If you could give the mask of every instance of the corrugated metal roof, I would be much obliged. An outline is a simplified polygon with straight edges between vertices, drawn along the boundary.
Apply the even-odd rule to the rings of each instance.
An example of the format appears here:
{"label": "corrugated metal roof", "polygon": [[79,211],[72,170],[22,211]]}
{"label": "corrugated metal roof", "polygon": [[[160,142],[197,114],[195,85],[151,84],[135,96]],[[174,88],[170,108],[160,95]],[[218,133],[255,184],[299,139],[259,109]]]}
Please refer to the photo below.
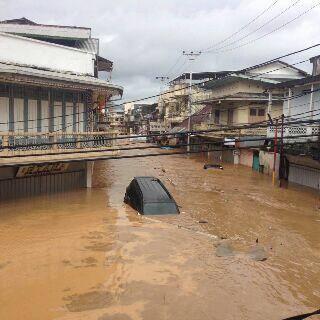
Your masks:
{"label": "corrugated metal roof", "polygon": [[75,46],[77,48],[84,51],[96,54],[100,53],[99,52],[99,40],[95,38],[88,38],[90,39],[78,40],[76,41]]}
{"label": "corrugated metal roof", "polygon": [[219,79],[215,79],[204,84],[203,87],[207,89],[210,89],[215,87],[219,87],[226,84],[234,82],[240,80],[247,80],[251,81],[262,82],[268,84],[276,84],[280,82],[278,81],[261,77],[254,77],[242,74],[231,74],[227,76]]}

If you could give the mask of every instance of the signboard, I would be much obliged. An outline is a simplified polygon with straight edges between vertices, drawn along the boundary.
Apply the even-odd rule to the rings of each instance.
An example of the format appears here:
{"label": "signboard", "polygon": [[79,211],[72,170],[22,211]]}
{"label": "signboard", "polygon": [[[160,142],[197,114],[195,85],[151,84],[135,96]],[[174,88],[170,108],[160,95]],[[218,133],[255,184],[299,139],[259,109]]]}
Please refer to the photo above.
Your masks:
{"label": "signboard", "polygon": [[21,177],[38,176],[52,174],[62,173],[66,171],[69,165],[68,163],[55,163],[51,164],[37,165],[32,165],[19,167],[18,171],[16,175],[17,178]]}

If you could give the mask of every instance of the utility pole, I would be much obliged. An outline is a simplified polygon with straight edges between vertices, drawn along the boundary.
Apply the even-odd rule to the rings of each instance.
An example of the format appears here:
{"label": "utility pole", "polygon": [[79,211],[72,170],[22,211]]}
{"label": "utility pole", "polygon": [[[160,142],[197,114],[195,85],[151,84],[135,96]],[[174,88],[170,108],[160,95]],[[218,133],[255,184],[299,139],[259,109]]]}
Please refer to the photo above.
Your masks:
{"label": "utility pole", "polygon": [[273,181],[273,185],[275,185],[276,163],[277,154],[277,150],[278,138],[277,140],[278,134],[278,119],[276,119],[275,124],[274,142],[274,156],[273,173],[272,179]]}
{"label": "utility pole", "polygon": [[[192,71],[190,71],[189,78],[190,82],[189,83],[189,90],[188,109],[188,132],[192,131],[191,130],[191,123],[192,103]],[[190,62],[193,62],[197,57],[201,55],[201,51],[196,51],[198,52],[191,51],[189,52],[183,51],[183,55],[187,56]],[[188,133],[187,138],[187,152],[190,152],[190,133]]]}
{"label": "utility pole", "polygon": [[[170,77],[164,76],[158,76],[157,75],[156,80],[160,80],[161,83],[160,88],[160,99],[158,100],[162,100],[163,103],[164,100],[162,96],[162,93],[164,85],[164,82],[170,79],[168,78]],[[164,107],[162,103],[162,108]],[[161,112],[163,111],[162,109]],[[160,113],[160,110],[159,111]]]}
{"label": "utility pole", "polygon": [[279,175],[280,187],[282,187],[282,179],[284,179],[285,178],[283,174],[284,166],[284,144],[283,140],[284,134],[284,114],[282,114],[281,117],[281,137],[280,154],[280,158],[279,171]]}

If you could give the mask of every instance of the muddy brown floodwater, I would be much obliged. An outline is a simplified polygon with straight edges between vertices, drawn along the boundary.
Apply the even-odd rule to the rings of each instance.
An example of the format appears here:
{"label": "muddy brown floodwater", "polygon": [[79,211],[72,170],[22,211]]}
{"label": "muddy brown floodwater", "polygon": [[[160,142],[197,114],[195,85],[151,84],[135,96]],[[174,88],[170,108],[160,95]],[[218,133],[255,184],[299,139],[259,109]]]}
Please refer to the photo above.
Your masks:
{"label": "muddy brown floodwater", "polygon": [[[95,163],[95,189],[2,203],[0,213],[0,320],[55,320],[206,319],[279,319],[315,310],[320,307],[320,201],[317,192],[302,188],[280,189],[272,186],[270,178],[253,172],[249,168],[225,165],[223,170],[203,170],[204,158],[179,156],[119,160]],[[122,201],[125,189],[132,177],[140,175],[155,175],[163,180],[181,207],[181,216],[140,217]]]}

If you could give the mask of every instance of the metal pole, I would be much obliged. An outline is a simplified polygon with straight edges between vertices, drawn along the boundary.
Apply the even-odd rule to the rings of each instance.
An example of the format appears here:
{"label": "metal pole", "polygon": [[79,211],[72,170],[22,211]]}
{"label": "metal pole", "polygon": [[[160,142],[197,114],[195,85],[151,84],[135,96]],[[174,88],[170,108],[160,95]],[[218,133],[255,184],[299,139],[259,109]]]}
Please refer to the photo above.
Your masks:
{"label": "metal pole", "polygon": [[[188,132],[192,131],[191,130],[191,119],[192,99],[192,72],[190,72],[189,92],[188,110]],[[188,134],[187,141],[188,146],[187,147],[187,151],[190,152],[190,134]]]}
{"label": "metal pole", "polygon": [[281,141],[280,158],[279,176],[280,182],[280,188],[282,185],[281,181],[284,177],[283,176],[283,166],[284,162],[283,155],[283,151],[284,145],[283,145],[284,127],[284,114],[282,114],[281,119]]}
{"label": "metal pole", "polygon": [[[190,132],[191,130],[191,122],[192,104],[192,72],[190,71],[189,93],[188,108],[188,131]],[[190,62],[194,61],[196,58],[197,57],[201,55],[201,51],[197,52],[192,52],[194,51],[189,52],[183,51],[183,55],[187,56]],[[190,133],[187,136],[187,151],[190,152]]]}
{"label": "metal pole", "polygon": [[274,160],[273,171],[273,175],[272,180],[273,178],[273,185],[275,185],[275,175],[276,165],[277,149],[277,142],[278,144],[277,137],[278,123],[278,119],[276,119],[275,124],[275,131],[274,148]]}

